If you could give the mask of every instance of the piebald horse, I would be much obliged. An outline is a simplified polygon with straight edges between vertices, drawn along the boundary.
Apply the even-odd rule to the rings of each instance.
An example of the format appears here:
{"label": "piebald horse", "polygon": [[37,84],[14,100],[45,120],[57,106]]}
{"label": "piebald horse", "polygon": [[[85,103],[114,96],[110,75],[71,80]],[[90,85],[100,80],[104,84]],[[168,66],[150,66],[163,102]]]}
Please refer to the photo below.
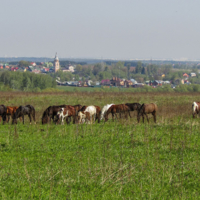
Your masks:
{"label": "piebald horse", "polygon": [[108,104],[106,105],[102,108],[101,113],[100,120],[106,119],[105,118],[106,113],[111,106],[115,104]]}
{"label": "piebald horse", "polygon": [[95,106],[91,105],[92,106],[83,106],[81,110],[78,113],[78,123],[82,123],[87,122],[85,123],[92,124],[94,120],[95,123],[95,121],[97,112],[97,108]]}
{"label": "piebald horse", "polygon": [[198,115],[200,110],[200,102],[193,102],[192,107],[192,113],[194,119],[196,114],[197,115]]}

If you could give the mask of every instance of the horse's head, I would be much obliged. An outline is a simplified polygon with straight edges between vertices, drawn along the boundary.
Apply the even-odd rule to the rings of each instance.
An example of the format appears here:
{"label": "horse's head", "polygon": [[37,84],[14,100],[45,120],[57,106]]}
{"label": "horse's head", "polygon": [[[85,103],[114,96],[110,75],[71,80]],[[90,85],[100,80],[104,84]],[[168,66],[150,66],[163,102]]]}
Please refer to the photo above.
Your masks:
{"label": "horse's head", "polygon": [[41,119],[42,119],[42,124],[47,124],[49,122],[49,118],[48,115],[43,115]]}

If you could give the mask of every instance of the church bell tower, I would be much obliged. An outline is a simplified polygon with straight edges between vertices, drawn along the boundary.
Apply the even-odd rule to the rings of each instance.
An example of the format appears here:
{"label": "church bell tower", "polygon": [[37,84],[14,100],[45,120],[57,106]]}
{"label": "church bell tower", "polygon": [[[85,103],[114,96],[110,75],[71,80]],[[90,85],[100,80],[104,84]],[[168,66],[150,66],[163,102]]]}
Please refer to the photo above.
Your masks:
{"label": "church bell tower", "polygon": [[57,54],[57,52],[54,59],[54,72],[57,72],[60,68],[59,60]]}

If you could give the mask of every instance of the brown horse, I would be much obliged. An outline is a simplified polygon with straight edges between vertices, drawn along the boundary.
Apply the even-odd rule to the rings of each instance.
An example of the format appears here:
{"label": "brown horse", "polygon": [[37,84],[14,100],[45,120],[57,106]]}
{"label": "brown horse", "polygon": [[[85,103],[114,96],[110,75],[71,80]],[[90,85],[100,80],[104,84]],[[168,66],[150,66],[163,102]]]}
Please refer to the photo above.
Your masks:
{"label": "brown horse", "polygon": [[[18,108],[17,106],[11,107],[12,106],[7,106],[6,114],[7,118],[7,122],[9,122],[10,118],[10,115],[13,119],[14,114]],[[20,118],[20,122],[22,120],[21,116]]]}
{"label": "brown horse", "polygon": [[108,110],[106,113],[105,117],[105,121],[108,121],[108,116],[111,112],[113,121],[114,121],[114,114],[118,120],[117,116],[117,113],[119,113],[121,119],[121,114],[124,113],[125,113],[125,117],[127,120],[127,112],[131,111],[130,110],[130,109],[127,105],[123,104],[119,104],[117,105],[112,105]]}
{"label": "brown horse", "polygon": [[143,119],[143,124],[144,122],[144,115],[146,115],[146,117],[149,124],[149,120],[147,114],[151,114],[150,113],[152,114],[154,118],[154,122],[156,123],[156,119],[157,105],[153,103],[149,103],[151,104],[142,104],[142,105],[139,110],[137,118],[138,119],[138,123],[140,122],[140,118],[142,115]]}
{"label": "brown horse", "polygon": [[192,107],[192,113],[194,119],[196,114],[197,115],[198,115],[200,110],[200,102],[193,102]]}

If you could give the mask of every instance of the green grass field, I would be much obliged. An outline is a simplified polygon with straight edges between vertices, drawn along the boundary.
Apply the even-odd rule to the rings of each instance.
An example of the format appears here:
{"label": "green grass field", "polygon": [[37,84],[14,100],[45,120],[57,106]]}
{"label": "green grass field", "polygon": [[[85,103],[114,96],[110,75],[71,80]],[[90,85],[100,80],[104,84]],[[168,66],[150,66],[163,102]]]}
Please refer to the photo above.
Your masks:
{"label": "green grass field", "polygon": [[[101,93],[80,92],[76,93],[70,92],[64,93],[15,93],[1,92],[1,104],[12,106],[31,104],[36,108],[37,125],[30,125],[26,116],[25,125],[19,123],[15,125],[7,124],[1,125],[0,134],[0,199],[6,199],[200,199],[200,131],[199,118],[192,119],[192,102],[200,99],[200,93]],[[132,118],[113,121],[103,122],[90,125],[83,124],[57,125],[41,125],[41,117],[44,110],[51,105],[68,104],[97,105],[101,107],[108,103],[134,103],[132,102],[147,103],[156,102],[158,106],[157,124],[152,123],[154,118],[150,117],[150,124],[144,123],[137,124],[136,113],[131,113]]]}

